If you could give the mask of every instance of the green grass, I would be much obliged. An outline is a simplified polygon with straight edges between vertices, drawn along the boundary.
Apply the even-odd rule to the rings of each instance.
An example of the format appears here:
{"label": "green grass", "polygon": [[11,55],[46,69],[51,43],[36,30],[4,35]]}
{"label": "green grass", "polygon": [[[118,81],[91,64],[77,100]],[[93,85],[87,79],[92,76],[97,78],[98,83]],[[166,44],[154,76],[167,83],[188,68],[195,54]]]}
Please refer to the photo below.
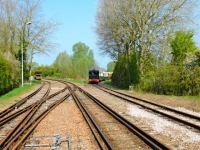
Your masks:
{"label": "green grass", "polygon": [[89,82],[86,80],[82,80],[72,79],[68,79],[67,81],[75,83],[78,83],[83,84]]}
{"label": "green grass", "polygon": [[200,102],[200,96],[183,96],[183,98],[194,99],[195,100],[199,100]]}
{"label": "green grass", "polygon": [[66,79],[65,81],[76,83],[83,84],[89,82],[87,80],[83,80],[73,79]]}
{"label": "green grass", "polygon": [[40,81],[33,81],[31,87],[30,84],[24,84],[24,86],[22,87],[16,88],[14,89],[8,93],[0,97],[0,101],[2,101],[12,98],[12,97],[20,95],[25,93],[31,90],[32,90],[35,85],[40,84]]}
{"label": "green grass", "polygon": [[112,86],[111,80],[105,80],[105,84],[108,84],[106,85]]}
{"label": "green grass", "polygon": [[[112,85],[111,80],[105,80],[105,84],[116,89],[118,89],[125,90],[125,91],[129,89],[122,89]],[[200,96],[178,96],[180,97],[189,99],[198,100],[200,101]],[[169,95],[167,96],[171,96],[173,95]],[[143,93],[145,93],[144,91]]]}
{"label": "green grass", "polygon": [[127,89],[123,89],[116,86],[112,85],[112,81],[110,80],[105,80],[105,84],[115,89],[122,90],[129,90]]}
{"label": "green grass", "polygon": [[55,77],[51,78],[53,77],[49,78],[46,78],[47,80],[50,79],[54,80],[52,79],[59,80],[70,82],[77,83],[81,84],[88,83],[88,80],[84,79],[86,80],[82,79],[74,79],[68,78],[62,79]]}

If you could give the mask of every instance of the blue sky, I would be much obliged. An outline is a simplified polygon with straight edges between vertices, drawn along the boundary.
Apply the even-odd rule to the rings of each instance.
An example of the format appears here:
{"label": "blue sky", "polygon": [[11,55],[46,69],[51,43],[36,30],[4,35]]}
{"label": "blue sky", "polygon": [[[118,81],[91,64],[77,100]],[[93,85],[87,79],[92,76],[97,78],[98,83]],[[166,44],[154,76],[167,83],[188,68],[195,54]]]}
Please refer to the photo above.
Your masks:
{"label": "blue sky", "polygon": [[46,19],[47,18],[56,17],[56,21],[57,19],[61,24],[58,28],[58,30],[54,32],[53,38],[54,42],[58,43],[59,45],[54,51],[51,55],[50,53],[49,56],[45,55],[38,55],[34,57],[33,61],[37,62],[40,65],[50,65],[55,61],[56,57],[60,52],[67,51],[68,54],[71,55],[73,54],[72,50],[72,46],[77,43],[80,42],[84,43],[92,49],[94,53],[94,57],[100,67],[107,69],[107,66],[108,62],[112,61],[109,57],[105,56],[100,56],[98,51],[99,51],[96,45],[97,38],[93,28],[95,26],[95,22],[96,6],[97,0],[89,0],[85,1],[81,0],[45,0],[42,7],[43,7],[43,13]]}
{"label": "blue sky", "polygon": [[[45,0],[42,7],[43,7],[43,12],[44,16],[48,19],[54,17],[62,24],[58,27],[58,29],[53,35],[53,41],[59,45],[60,46],[53,50],[52,54],[49,54],[49,56],[45,55],[40,55],[34,56],[34,57],[33,61],[37,62],[39,65],[51,65],[54,61],[59,53],[65,51],[70,55],[72,55],[72,46],[77,43],[80,42],[84,43],[92,49],[94,53],[94,57],[100,67],[107,69],[107,66],[108,62],[112,61],[109,57],[105,56],[101,56],[100,57],[98,48],[96,45],[97,38],[95,32],[94,32],[92,27],[96,26],[95,25],[96,4],[98,0]],[[200,46],[199,38],[200,36],[199,32],[195,29],[195,40],[198,47]],[[198,24],[199,22],[199,16],[197,20]]]}

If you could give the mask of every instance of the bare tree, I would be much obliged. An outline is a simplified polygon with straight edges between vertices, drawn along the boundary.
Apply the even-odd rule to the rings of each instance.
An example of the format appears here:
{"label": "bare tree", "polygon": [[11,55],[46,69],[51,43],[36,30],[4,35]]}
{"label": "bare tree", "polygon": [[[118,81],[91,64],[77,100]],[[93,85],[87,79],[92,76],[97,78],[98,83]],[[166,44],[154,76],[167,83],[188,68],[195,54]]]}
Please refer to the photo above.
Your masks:
{"label": "bare tree", "polygon": [[12,2],[9,0],[1,0],[0,3],[0,36],[0,51],[1,53],[8,52],[15,53],[14,43],[17,41],[15,41],[16,35],[16,22],[14,21],[16,18],[15,9],[16,11],[16,3]]}
{"label": "bare tree", "polygon": [[[33,58],[35,54],[47,54],[47,56],[49,52],[52,52],[57,44],[52,42],[52,34],[59,25],[58,21],[52,18],[46,19],[44,17],[41,13],[41,5],[44,0],[0,0],[0,52],[4,54],[9,52],[14,56],[20,57],[21,47],[23,47],[25,58],[24,62],[28,64],[29,67],[28,70],[31,71],[32,63]],[[27,23],[31,23],[31,25],[27,25]]]}
{"label": "bare tree", "polygon": [[[49,20],[45,20],[43,16],[39,13],[41,9],[41,6],[42,0],[25,0],[20,3],[19,4],[19,16],[18,21],[20,24],[20,29],[21,31],[25,31],[24,37],[26,42],[28,43],[28,47],[27,48],[26,53],[28,57],[27,61],[29,68],[30,74],[31,76],[32,61],[35,54],[44,54],[48,55],[49,52],[52,52],[57,44],[51,41],[52,37],[52,34],[58,26],[59,22],[51,17]],[[31,22],[31,25],[27,27],[27,22]]]}
{"label": "bare tree", "polygon": [[18,81],[19,78],[18,75],[20,72],[20,63],[17,59],[16,61],[15,55],[17,52],[17,47],[18,49],[17,42],[18,42],[17,37],[17,26],[15,21],[16,19],[16,13],[15,15],[16,9],[16,2],[13,2],[9,0],[0,0],[0,55],[4,56],[10,63],[12,68],[11,75],[11,81],[14,82]]}
{"label": "bare tree", "polygon": [[96,26],[95,31],[98,36],[98,40],[97,43],[100,48],[101,54],[108,55],[113,58],[117,59],[119,54],[124,54],[128,56],[134,53],[137,55],[137,59],[140,72],[142,75],[145,68],[144,65],[148,61],[147,56],[149,54],[153,55],[158,58],[165,60],[168,56],[169,52],[169,48],[166,48],[166,43],[168,35],[173,33],[177,30],[184,27],[193,21],[193,11],[195,6],[197,6],[197,1],[193,0],[147,0],[99,0],[98,6],[98,10],[96,16]]}

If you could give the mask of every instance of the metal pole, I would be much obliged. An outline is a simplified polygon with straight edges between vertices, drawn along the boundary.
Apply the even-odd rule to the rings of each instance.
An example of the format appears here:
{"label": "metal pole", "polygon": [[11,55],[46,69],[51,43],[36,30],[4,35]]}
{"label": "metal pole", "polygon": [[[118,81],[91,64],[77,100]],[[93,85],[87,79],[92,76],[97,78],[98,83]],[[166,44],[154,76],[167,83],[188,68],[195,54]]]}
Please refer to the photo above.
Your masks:
{"label": "metal pole", "polygon": [[[29,33],[31,22],[29,22],[27,23],[28,29],[28,37],[27,41],[28,39],[28,43],[27,50],[28,48],[30,43],[29,42]],[[32,81],[31,72],[31,66],[30,69],[30,75],[29,79],[30,81],[30,85],[32,85]],[[32,57],[32,56],[31,55],[31,57]]]}
{"label": "metal pole", "polygon": [[23,30],[22,32],[22,36],[21,41],[22,39],[21,48],[21,55],[22,61],[21,59],[22,63],[22,88],[23,86],[23,78],[24,80],[23,73]]}
{"label": "metal pole", "polygon": [[[22,34],[21,41],[22,39],[21,50],[22,54],[21,55],[22,61],[21,59],[22,63],[22,88],[24,84],[24,77],[23,64],[23,45],[24,39],[25,25],[22,29]],[[26,26],[27,25],[30,25],[31,23],[32,22],[27,22]]]}

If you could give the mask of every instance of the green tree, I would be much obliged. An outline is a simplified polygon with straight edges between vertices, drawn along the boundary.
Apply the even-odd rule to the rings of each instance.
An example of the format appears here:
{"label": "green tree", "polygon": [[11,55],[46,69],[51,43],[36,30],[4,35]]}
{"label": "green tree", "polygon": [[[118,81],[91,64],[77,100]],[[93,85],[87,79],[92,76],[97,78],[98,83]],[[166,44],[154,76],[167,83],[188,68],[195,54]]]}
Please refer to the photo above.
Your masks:
{"label": "green tree", "polygon": [[[100,53],[103,55],[107,55],[116,60],[116,67],[115,70],[119,71],[117,72],[114,71],[114,76],[121,73],[122,74],[119,82],[125,82],[120,85],[129,85],[126,83],[132,84],[133,81],[132,76],[136,76],[133,72],[140,76],[136,79],[144,80],[143,79],[146,73],[148,74],[152,69],[156,70],[156,68],[163,67],[171,58],[170,49],[171,51],[167,38],[177,30],[177,27],[182,28],[192,22],[193,17],[195,13],[191,12],[197,8],[199,1],[175,0],[148,0],[150,1],[142,0],[99,0],[97,5],[96,24],[95,31],[98,37],[97,43],[99,47]],[[134,55],[134,63],[131,61]],[[136,65],[136,68],[131,67]],[[124,73],[121,71],[125,69]],[[123,62],[117,62],[119,61],[125,61]]]}
{"label": "green tree", "polygon": [[16,70],[12,69],[12,64],[2,56],[0,54],[0,95],[4,94],[9,91],[13,89],[15,87],[16,87],[19,82],[20,78],[19,75],[18,76],[14,74],[19,74],[19,72],[16,72]]}
{"label": "green tree", "polygon": [[107,71],[109,72],[113,72],[113,71],[115,67],[115,62],[113,60],[111,63],[110,61],[107,65]]}
{"label": "green tree", "polygon": [[[41,12],[41,5],[44,0],[1,0],[0,3],[0,43],[0,54],[4,56],[7,55],[12,55],[12,57],[4,57],[13,64],[10,66],[17,71],[16,63],[18,64],[22,62],[21,57],[21,50],[23,46],[23,50],[24,78],[28,79],[31,71],[32,65],[32,61],[35,54],[46,54],[51,51],[52,51],[56,44],[52,42],[50,37],[52,36],[55,29],[59,24],[54,18],[48,19],[44,18]],[[14,62],[15,59],[19,62]]]}
{"label": "green tree", "polygon": [[196,50],[198,51],[195,51],[196,60],[195,63],[196,65],[200,66],[200,50]]}
{"label": "green tree", "polygon": [[37,71],[41,71],[42,73],[42,77],[59,77],[61,76],[56,76],[56,72],[54,68],[54,67],[46,65],[43,65],[33,68],[32,73],[33,77],[36,70]]}
{"label": "green tree", "polygon": [[73,68],[72,62],[70,57],[67,53],[66,51],[59,53],[57,57],[52,66],[55,68],[56,73],[59,73],[60,76],[58,77],[65,78],[72,78],[73,76],[74,69]]}
{"label": "green tree", "polygon": [[39,66],[37,62],[33,62],[32,65],[32,69],[33,69]]}
{"label": "green tree", "polygon": [[79,42],[73,45],[73,49],[72,49],[74,53],[73,52],[72,61],[73,65],[75,69],[76,74],[75,72],[77,78],[87,78],[88,74],[88,72],[95,64],[94,56],[93,51],[94,50],[92,50],[86,45],[83,43]]}
{"label": "green tree", "polygon": [[196,49],[197,51],[197,48],[193,39],[194,33],[191,31],[186,31],[180,30],[175,33],[175,37],[171,39],[170,43],[172,50],[171,55],[172,53],[172,64],[177,65],[183,65],[183,61],[186,59],[187,53],[193,53]]}
{"label": "green tree", "polygon": [[112,76],[112,83],[117,86],[119,87],[128,88],[128,86],[132,85],[136,85],[135,86],[139,83],[139,73],[137,65],[136,57],[135,55],[131,55],[129,58],[123,55],[120,55],[118,59],[119,61],[116,62],[114,70]]}

